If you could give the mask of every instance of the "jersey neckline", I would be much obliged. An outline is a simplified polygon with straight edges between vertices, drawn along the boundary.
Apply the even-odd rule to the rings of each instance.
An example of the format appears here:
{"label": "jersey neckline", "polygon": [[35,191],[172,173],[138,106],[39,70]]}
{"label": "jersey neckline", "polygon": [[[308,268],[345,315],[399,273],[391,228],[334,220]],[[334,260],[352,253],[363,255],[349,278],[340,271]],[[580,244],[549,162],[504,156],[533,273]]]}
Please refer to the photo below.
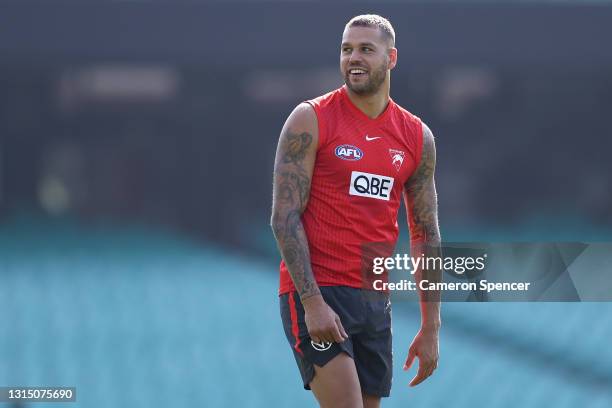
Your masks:
{"label": "jersey neckline", "polygon": [[375,118],[371,118],[358,108],[349,97],[348,92],[345,84],[341,88],[341,92],[350,108],[357,116],[369,123],[378,123],[383,121],[389,116],[390,112],[393,108],[394,102],[390,96],[389,101],[384,111],[379,115]]}

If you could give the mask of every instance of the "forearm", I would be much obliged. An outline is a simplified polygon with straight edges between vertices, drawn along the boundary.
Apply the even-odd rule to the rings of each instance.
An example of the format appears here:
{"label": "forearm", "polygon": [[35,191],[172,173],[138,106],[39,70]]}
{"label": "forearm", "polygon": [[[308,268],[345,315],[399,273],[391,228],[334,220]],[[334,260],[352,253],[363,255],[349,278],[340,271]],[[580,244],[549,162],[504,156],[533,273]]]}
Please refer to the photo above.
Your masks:
{"label": "forearm", "polygon": [[423,124],[423,148],[421,162],[417,170],[405,187],[405,198],[411,238],[413,258],[423,256],[424,264],[414,275],[419,293],[423,327],[440,327],[440,305],[441,295],[439,290],[421,290],[421,282],[436,283],[442,281],[441,248],[441,237],[438,222],[437,197],[434,178],[435,160],[435,145],[433,135],[427,126]]}
{"label": "forearm", "polygon": [[272,219],[272,226],[279,250],[284,261],[290,276],[302,301],[310,297],[321,294],[313,274],[311,264],[308,242],[306,234],[301,221],[299,210],[293,209],[286,211],[279,211],[274,213]]}
{"label": "forearm", "polygon": [[348,335],[342,325],[340,318],[327,304],[322,296],[312,271],[307,238],[301,219],[302,209],[290,209],[288,212],[286,207],[281,206],[273,210],[272,225],[279,249],[289,273],[299,295],[304,311],[304,321],[310,337],[315,343],[326,342],[333,342],[340,343],[347,339]]}
{"label": "forearm", "polygon": [[441,294],[439,290],[421,290],[421,281],[425,281],[425,287],[429,286],[428,283],[436,283],[442,281],[442,271],[438,266],[438,262],[430,261],[428,266],[427,259],[440,259],[442,255],[441,252],[440,240],[435,241],[431,241],[425,244],[417,244],[412,246],[412,256],[422,256],[424,261],[424,267],[418,269],[415,274],[415,278],[420,302],[421,316],[421,326],[424,328],[438,329],[441,324],[440,310],[441,300]]}
{"label": "forearm", "polygon": [[440,309],[441,294],[439,290],[421,290],[421,282],[426,281],[423,287],[429,287],[431,283],[442,282],[441,257],[442,259],[441,240],[437,216],[437,202],[435,190],[426,190],[427,196],[421,200],[429,205],[421,205],[416,208],[412,205],[412,211],[409,212],[411,233],[411,253],[413,257],[423,257],[423,264],[415,273],[415,279],[419,296],[422,320],[422,326],[436,328],[441,325]]}

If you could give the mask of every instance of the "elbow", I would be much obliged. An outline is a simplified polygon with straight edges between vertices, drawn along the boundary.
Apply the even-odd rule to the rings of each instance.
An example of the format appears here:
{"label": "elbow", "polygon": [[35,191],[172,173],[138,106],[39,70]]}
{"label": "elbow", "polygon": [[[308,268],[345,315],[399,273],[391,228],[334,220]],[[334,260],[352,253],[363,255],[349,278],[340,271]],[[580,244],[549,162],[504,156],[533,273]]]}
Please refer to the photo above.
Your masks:
{"label": "elbow", "polygon": [[286,235],[287,231],[295,231],[301,223],[301,216],[302,212],[298,209],[292,208],[282,208],[278,209],[273,209],[270,224],[273,233],[277,241],[281,240]]}
{"label": "elbow", "polygon": [[411,247],[423,248],[427,246],[439,246],[441,243],[441,239],[439,229],[436,223],[429,224],[425,225],[417,225],[416,223],[412,223],[410,227],[411,237],[410,235]]}
{"label": "elbow", "polygon": [[280,236],[282,236],[283,226],[282,228],[282,223],[281,219],[283,218],[279,211],[277,211],[273,210],[270,220],[270,227],[275,238],[278,242]]}

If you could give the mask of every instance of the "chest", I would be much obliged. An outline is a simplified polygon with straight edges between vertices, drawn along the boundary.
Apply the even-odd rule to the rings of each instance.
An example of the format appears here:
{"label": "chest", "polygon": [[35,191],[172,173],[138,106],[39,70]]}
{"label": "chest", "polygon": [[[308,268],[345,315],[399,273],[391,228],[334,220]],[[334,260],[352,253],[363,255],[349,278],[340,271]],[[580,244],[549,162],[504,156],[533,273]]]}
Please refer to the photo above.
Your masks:
{"label": "chest", "polygon": [[404,129],[394,126],[358,126],[350,127],[344,126],[334,132],[320,152],[320,158],[330,170],[340,173],[344,173],[352,171],[359,171],[378,174],[396,179],[403,183],[407,180],[415,167],[414,150],[409,141],[409,135],[403,134]]}
{"label": "chest", "polygon": [[321,147],[317,157],[317,165],[321,175],[340,188],[347,189],[350,195],[375,198],[385,201],[389,200],[393,193],[401,190],[415,168],[414,149],[411,145],[410,138],[400,126],[387,125],[381,126],[349,124],[338,125],[329,133],[327,143]]}

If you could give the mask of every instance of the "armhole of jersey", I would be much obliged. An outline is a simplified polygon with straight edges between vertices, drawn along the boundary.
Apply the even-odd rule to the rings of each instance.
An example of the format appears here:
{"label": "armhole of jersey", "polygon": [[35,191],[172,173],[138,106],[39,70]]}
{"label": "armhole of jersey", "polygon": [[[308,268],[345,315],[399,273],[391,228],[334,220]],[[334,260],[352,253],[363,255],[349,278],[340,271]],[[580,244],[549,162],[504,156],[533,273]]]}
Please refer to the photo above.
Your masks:
{"label": "armhole of jersey", "polygon": [[317,148],[317,152],[320,150],[326,141],[326,140],[320,118],[320,113],[317,104],[310,100],[306,101],[313,109],[314,110],[317,122],[318,136]]}

